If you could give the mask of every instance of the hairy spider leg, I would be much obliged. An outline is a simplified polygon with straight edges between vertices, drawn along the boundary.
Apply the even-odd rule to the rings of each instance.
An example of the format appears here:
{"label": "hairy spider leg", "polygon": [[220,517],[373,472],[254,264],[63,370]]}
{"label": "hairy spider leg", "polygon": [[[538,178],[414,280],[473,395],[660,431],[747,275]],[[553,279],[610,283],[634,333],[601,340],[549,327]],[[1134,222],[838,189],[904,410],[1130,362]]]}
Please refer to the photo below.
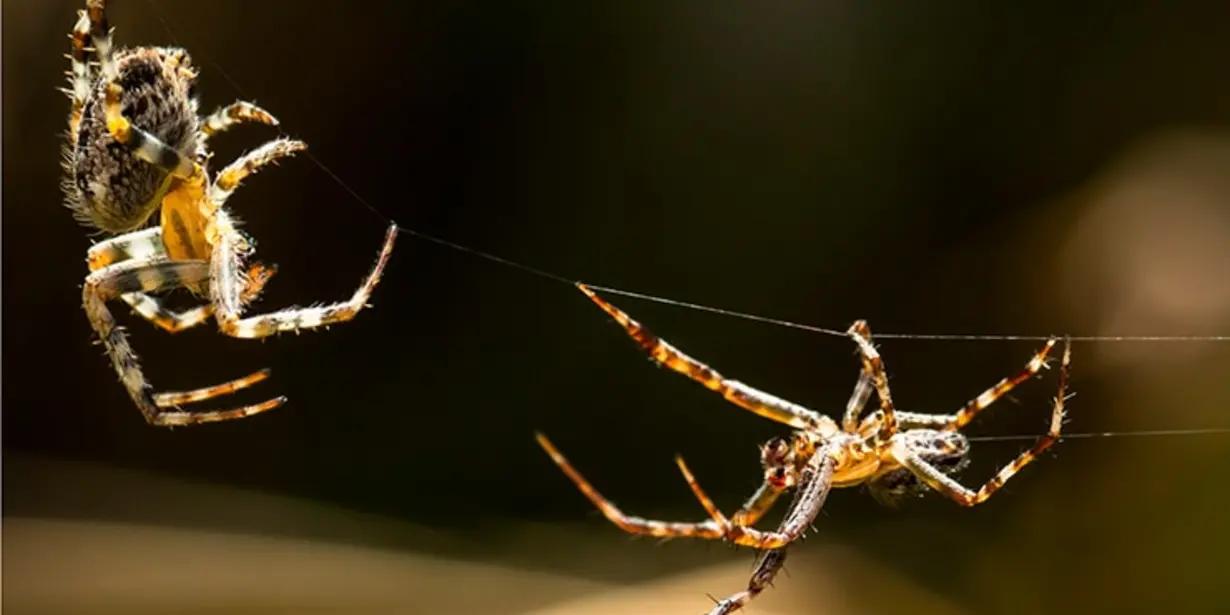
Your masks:
{"label": "hairy spider leg", "polygon": [[[168,333],[177,333],[209,321],[214,312],[213,304],[207,304],[180,311],[175,311],[165,307],[160,299],[144,293],[127,293],[120,298],[128,303],[135,313]],[[248,265],[242,301],[245,305],[254,301],[263,290],[268,281],[277,271],[276,267],[257,262]]]}
{"label": "hairy spider leg", "polygon": [[754,570],[750,578],[747,589],[736,593],[716,603],[708,615],[727,615],[739,610],[745,606],[765,589],[770,586],[777,573],[782,569],[788,552],[784,549],[763,550],[759,555]]}
{"label": "hairy spider leg", "polygon": [[661,538],[694,537],[710,539],[722,539],[725,531],[710,521],[696,523],[659,521],[626,515],[617,507],[603,496],[577,471],[557,448],[542,433],[535,433],[537,441],[555,463],[606,518],[621,529],[631,534],[652,536]]}
{"label": "hairy spider leg", "polygon": [[730,519],[733,524],[749,526],[756,524],[774,505],[785,490],[766,480],[748,499],[738,511],[732,515]]}
{"label": "hairy spider leg", "polygon": [[[162,228],[159,226],[114,237],[91,246],[87,254],[87,262],[90,270],[94,271],[114,263],[134,259],[147,259],[167,256],[162,239]],[[213,316],[213,305],[207,304],[180,311],[171,310],[163,306],[162,301],[144,292],[124,293],[121,298],[141,317],[169,333],[177,333],[208,321]],[[247,286],[245,290],[245,303],[255,300],[276,271],[276,267],[254,262],[247,270]]]}
{"label": "hairy spider leg", "polygon": [[148,259],[165,255],[165,248],[162,241],[162,230],[159,226],[131,232],[116,236],[94,244],[87,251],[87,264],[91,271],[119,262],[132,259]]}
{"label": "hairy spider leg", "polygon": [[78,10],[78,20],[69,36],[71,42],[69,82],[72,88],[63,90],[69,97],[71,101],[71,110],[69,120],[70,146],[76,147],[77,130],[81,120],[85,102],[89,95],[92,82],[90,74],[88,44],[90,33],[91,22],[85,10]]}
{"label": "hairy spider leg", "polygon": [[[281,405],[286,401],[286,397],[277,397],[261,403],[231,409],[196,412],[165,411],[150,393],[136,354],[132,349],[122,328],[118,326],[106,305],[106,301],[131,292],[154,292],[198,284],[207,279],[209,268],[203,261],[176,261],[154,258],[131,260],[104,267],[88,275],[83,286],[83,302],[89,321],[108,352],[118,376],[148,423],[159,426],[180,426],[242,418],[266,411]],[[183,395],[172,392],[167,395]]]}
{"label": "hairy spider leg", "polygon": [[896,414],[900,429],[924,428],[951,431],[956,431],[968,424],[980,412],[1004,395],[1034,375],[1047,366],[1047,358],[1057,340],[1051,339],[1032,357],[1021,372],[1011,377],[1006,377],[963,406],[958,412],[950,414],[937,414],[908,412],[897,410]]}
{"label": "hairy spider leg", "polygon": [[[810,459],[803,479],[790,510],[776,532],[762,532],[735,524],[725,518],[701,487],[681,457],[676,457],[676,462],[694,494],[716,525],[724,529],[727,538],[736,544],[761,548],[761,554],[746,589],[718,602],[710,614],[732,613],[745,606],[769,585],[784,562],[786,545],[800,538],[805,530],[813,523],[831,487],[835,462],[827,450],[821,449]],[[782,544],[776,544],[774,540],[783,540]]]}
{"label": "hairy spider leg", "polygon": [[893,403],[883,360],[870,341],[870,330],[865,320],[857,320],[849,329],[847,333],[858,345],[861,359],[865,372],[870,374],[872,384],[875,388],[880,404],[881,419],[879,433],[879,437],[882,441],[886,441],[897,433],[898,428],[895,407]]}
{"label": "hairy spider leg", "polygon": [[909,412],[897,410],[896,414],[899,427],[903,430],[917,429],[918,428],[940,430],[949,425],[955,415],[949,414],[936,414]]}
{"label": "hairy spider leg", "polygon": [[848,401],[842,423],[842,429],[847,433],[856,433],[859,427],[859,419],[867,404],[872,390],[872,374],[864,368],[860,372],[859,377]]}
{"label": "hairy spider leg", "polygon": [[106,0],[87,0],[87,15],[90,35],[101,74],[106,81],[113,81],[117,76],[117,70],[112,52],[112,30],[108,24],[105,13],[106,5]]}
{"label": "hairy spider leg", "polygon": [[600,297],[586,285],[577,282],[578,288],[621,326],[634,341],[657,363],[681,374],[720,394],[731,403],[766,418],[798,428],[817,432],[823,435],[831,435],[838,431],[836,424],[830,419],[811,410],[734,380],[726,378],[707,365],[685,354],[660,338],[622,311]]}
{"label": "hairy spider leg", "polygon": [[774,485],[766,480],[748,499],[741,508],[732,515],[729,519],[724,516],[707,495],[699,484],[681,456],[676,456],[676,463],[693,493],[714,522],[726,532],[732,526],[751,526],[758,522],[772,507],[786,489]]}
{"label": "hairy spider leg", "polygon": [[1045,344],[1027,363],[1022,371],[1011,377],[1006,377],[970,401],[953,415],[943,429],[949,431],[956,431],[968,424],[977,414],[1017,386],[1035,375],[1042,369],[1047,367],[1047,357],[1059,340],[1051,338]]}
{"label": "hairy spider leg", "polygon": [[88,0],[86,13],[89,21],[89,32],[99,64],[101,79],[105,85],[104,106],[107,130],[115,140],[127,146],[136,157],[167,171],[175,177],[182,179],[201,175],[205,172],[191,160],[153,135],[134,125],[123,115],[120,100],[123,90],[118,81],[118,70],[112,51],[112,31],[107,22],[105,12],[106,0]]}
{"label": "hairy spider leg", "polygon": [[279,333],[311,329],[352,320],[366,306],[379,281],[391,255],[398,232],[398,227],[395,222],[388,227],[383,245],[373,268],[349,300],[321,306],[303,308],[293,307],[270,313],[243,317],[244,289],[241,271],[246,242],[235,228],[224,210],[218,210],[214,223],[218,236],[210,264],[212,283],[210,291],[220,331],[229,336],[249,339],[266,337]]}
{"label": "hairy spider leg", "polygon": [[698,501],[712,520],[724,533],[728,533],[733,525],[713,502],[697,481],[681,455],[677,455],[675,459],[677,465],[689,487]]}
{"label": "hairy spider leg", "polygon": [[[866,362],[862,362],[858,379],[847,403],[842,423],[842,430],[847,433],[857,433],[860,425],[859,420],[866,407],[873,388],[872,383],[873,375]],[[857,326],[859,334],[866,338],[869,343],[872,335],[866,321],[856,321],[852,329]]]}
{"label": "hairy spider leg", "polygon": [[245,179],[262,168],[306,149],[308,144],[297,140],[280,138],[265,143],[241,156],[219,172],[209,190],[209,197],[215,207],[220,208]]}
{"label": "hairy spider leg", "polygon": [[249,122],[275,126],[279,124],[278,120],[270,113],[257,105],[242,101],[236,101],[226,106],[217,109],[203,120],[200,129],[202,143],[207,142],[208,138],[241,123]]}
{"label": "hairy spider leg", "polygon": [[725,530],[725,538],[735,544],[762,549],[774,549],[782,547],[800,538],[811,525],[821,509],[831,487],[835,461],[829,449],[822,447],[808,460],[800,479],[795,498],[782,523],[776,531],[761,531],[745,525],[735,524],[726,519],[707,496],[681,458],[677,458],[677,463],[695,496],[710,515],[712,521]]}
{"label": "hairy spider leg", "polygon": [[206,400],[250,387],[265,380],[270,376],[271,370],[266,368],[240,378],[220,384],[187,391],[158,393],[153,396],[155,403],[160,407],[178,407],[182,405]]}
{"label": "hairy spider leg", "polygon": [[964,506],[974,506],[987,500],[1013,476],[1054,444],[1060,437],[1065,411],[1071,351],[1070,341],[1066,341],[1060,367],[1058,391],[1053,403],[1050,425],[1047,433],[1039,438],[1035,444],[1006,465],[993,477],[985,483],[975,492],[965,487],[926,461],[909,447],[905,439],[895,438],[889,449],[893,459],[909,470],[930,487]]}
{"label": "hairy spider leg", "polygon": [[145,293],[127,293],[119,297],[132,308],[133,312],[157,327],[169,333],[178,333],[197,326],[209,321],[213,312],[212,307],[208,305],[202,305],[180,311],[175,311],[164,306],[162,300]]}
{"label": "hairy spider leg", "polygon": [[120,101],[123,89],[114,79],[106,82],[104,100],[107,130],[116,141],[128,147],[136,157],[165,170],[173,176],[182,179],[203,176],[204,171],[189,158],[151,134],[133,124],[123,115]]}

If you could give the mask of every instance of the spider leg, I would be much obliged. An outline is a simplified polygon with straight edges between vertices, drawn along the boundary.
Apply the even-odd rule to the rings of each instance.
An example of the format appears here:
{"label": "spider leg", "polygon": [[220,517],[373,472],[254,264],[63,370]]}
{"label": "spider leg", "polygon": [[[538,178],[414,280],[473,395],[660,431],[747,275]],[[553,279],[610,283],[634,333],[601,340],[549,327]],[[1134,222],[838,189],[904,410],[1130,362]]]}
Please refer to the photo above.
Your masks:
{"label": "spider leg", "polygon": [[[87,262],[91,271],[119,262],[135,259],[166,258],[166,251],[162,239],[162,227],[154,227],[121,235],[93,245],[87,253]],[[209,321],[213,313],[213,306],[208,304],[178,312],[165,308],[160,300],[143,292],[124,293],[121,298],[141,317],[170,333],[176,333]],[[276,272],[276,268],[256,263],[249,267],[244,297],[245,304],[253,301],[260,293],[269,279]]]}
{"label": "spider leg", "polygon": [[161,300],[145,293],[124,293],[120,298],[131,307],[134,313],[146,320],[155,326],[169,333],[178,333],[197,326],[209,321],[213,313],[212,305],[203,305],[179,311],[172,310],[164,306]]}
{"label": "spider leg", "polygon": [[724,532],[730,532],[731,523],[714,503],[701,487],[686,464],[682,456],[676,456],[675,461],[689,487],[696,498],[715,524]]}
{"label": "spider leg", "polygon": [[709,389],[719,393],[730,402],[763,417],[801,429],[813,430],[829,436],[839,430],[832,420],[809,409],[759,390],[737,381],[726,378],[712,368],[689,356],[658,337],[622,311],[600,297],[584,284],[577,283],[577,287],[598,306],[616,321],[639,346],[657,363],[684,375]]}
{"label": "spider leg", "polygon": [[[147,229],[121,235],[93,245],[87,253],[87,262],[90,270],[95,271],[115,263],[136,259],[143,260],[167,257],[160,226]],[[131,292],[119,295],[139,316],[168,332],[175,333],[198,325],[207,321],[212,315],[212,307],[207,305],[176,312],[163,307],[161,301],[143,292]]]}
{"label": "spider leg", "polygon": [[[856,433],[860,426],[859,419],[865,408],[873,388],[872,384],[873,374],[865,362],[860,370],[859,377],[848,401],[842,423],[842,430],[847,433]],[[861,325],[858,331],[870,341],[870,331],[864,321],[858,321],[855,326]]]}
{"label": "spider leg", "polygon": [[948,426],[956,415],[946,414],[930,414],[924,413],[906,412],[898,410],[896,413],[898,421],[899,427],[903,430],[915,429],[919,428],[928,429],[942,429]]}
{"label": "spider leg", "polygon": [[[91,324],[112,360],[114,369],[140,411],[150,424],[161,426],[188,425],[246,417],[274,408],[285,402],[285,397],[277,397],[261,403],[232,409],[197,412],[166,411],[160,407],[156,397],[151,395],[136,356],[122,328],[118,326],[106,305],[106,301],[128,293],[141,292],[155,292],[204,282],[210,273],[207,264],[201,261],[172,261],[164,259],[132,260],[103,267],[87,276],[83,289],[83,306]],[[250,376],[241,380],[259,381]],[[182,394],[166,393],[172,397]]]}
{"label": "spider leg", "polygon": [[398,231],[397,225],[393,224],[388,228],[383,245],[374,267],[349,300],[321,306],[303,308],[294,307],[271,313],[242,317],[245,281],[240,273],[245,242],[224,211],[218,210],[214,224],[219,230],[219,238],[212,256],[210,293],[220,331],[228,336],[250,339],[267,337],[278,333],[311,329],[351,320],[365,307],[380,279],[391,255]]}
{"label": "spider leg", "polygon": [[725,532],[711,521],[692,523],[659,521],[626,515],[617,507],[603,496],[577,471],[551,442],[542,433],[535,433],[537,442],[546,451],[553,461],[588,499],[598,508],[607,519],[621,529],[631,534],[652,536],[661,538],[694,537],[709,539],[721,539]]}
{"label": "spider leg", "polygon": [[108,24],[105,13],[106,0],[88,0],[86,13],[89,23],[89,33],[99,65],[101,78],[106,85],[104,107],[108,132],[119,142],[129,147],[137,157],[166,170],[177,177],[185,178],[200,170],[191,160],[153,135],[133,125],[123,116],[120,99],[123,90],[118,81],[118,70],[113,56],[112,31]]}
{"label": "spider leg", "polygon": [[955,431],[965,426],[981,411],[1047,366],[1047,358],[1057,341],[1052,339],[1032,357],[1021,372],[1011,377],[1003,379],[966,404],[958,412],[950,414],[933,414],[896,411],[899,427],[903,429],[923,428]]}
{"label": "spider leg", "polygon": [[92,83],[90,75],[88,45],[91,23],[86,11],[80,10],[78,14],[78,19],[69,35],[71,43],[71,52],[69,56],[71,71],[69,75],[69,82],[72,88],[63,90],[71,99],[71,110],[69,120],[69,129],[70,137],[73,141],[72,146],[76,145],[76,133],[80,122],[85,101],[89,95]]}
{"label": "spider leg", "polygon": [[726,530],[726,538],[738,544],[760,548],[761,553],[746,589],[718,602],[708,615],[722,615],[734,612],[742,608],[770,585],[785,561],[787,545],[801,537],[806,528],[810,527],[822,506],[831,486],[835,463],[828,451],[822,448],[809,459],[797,494],[790,510],[776,532],[761,532],[738,524],[727,522],[700,487],[681,459],[676,458],[680,468],[697,498],[710,514],[714,522]]}
{"label": "spider leg", "polygon": [[113,56],[112,36],[113,30],[108,24],[105,12],[106,0],[87,0],[87,8],[85,12],[88,19],[88,30],[100,68],[100,72],[105,80],[110,81],[117,77],[118,73]]}
{"label": "spider leg", "polygon": [[[161,300],[144,293],[126,293],[120,297],[133,309],[135,313],[151,323],[169,333],[177,333],[209,321],[214,313],[213,305],[207,304],[179,311],[175,311],[165,307]],[[246,276],[246,285],[241,296],[243,304],[249,304],[257,298],[270,278],[276,272],[276,268],[253,262],[248,268]]]}
{"label": "spider leg", "polygon": [[115,263],[133,259],[149,259],[157,257],[165,257],[166,251],[162,239],[162,229],[158,226],[122,234],[94,244],[87,250],[87,263],[91,272]]}
{"label": "spider leg", "polygon": [[756,524],[773,506],[784,491],[782,488],[775,487],[772,483],[765,481],[731,517],[731,523],[738,525],[749,526]]}
{"label": "spider leg", "polygon": [[812,524],[821,509],[831,487],[834,467],[834,460],[825,449],[820,449],[808,462],[793,502],[782,523],[776,531],[761,531],[746,526],[732,525],[726,539],[736,544],[763,549],[779,548],[798,540]]}
{"label": "spider leg", "polygon": [[1053,404],[1050,425],[1047,433],[1039,438],[1034,445],[1007,464],[993,477],[981,486],[976,492],[967,488],[923,459],[902,439],[894,439],[890,451],[893,458],[930,487],[964,506],[974,506],[987,500],[1013,476],[1054,444],[1060,437],[1064,416],[1070,360],[1070,343],[1066,343],[1060,367],[1058,392]]}
{"label": "spider leg", "polygon": [[676,456],[676,463],[693,493],[696,498],[709,515],[711,520],[724,531],[729,531],[731,526],[752,526],[772,507],[784,490],[776,487],[766,481],[757,490],[733,516],[729,518],[725,517],[715,505],[699,484],[681,456]]}
{"label": "spider leg", "polygon": [[951,417],[944,429],[948,431],[955,431],[965,426],[980,412],[1017,386],[1039,372],[1042,368],[1047,367],[1047,357],[1057,343],[1057,338],[1051,338],[1046,343],[1028,362],[1022,371],[1015,375],[1003,379],[970,401]]}
{"label": "spider leg", "polygon": [[242,101],[236,101],[224,107],[217,109],[203,120],[200,130],[204,142],[209,137],[226,130],[237,124],[245,122],[254,122],[274,126],[278,126],[278,120],[267,111],[254,104]]}
{"label": "spider leg", "polygon": [[216,206],[221,207],[243,180],[263,167],[308,148],[305,142],[281,138],[267,142],[259,147],[246,153],[219,172],[210,189],[209,196]]}
{"label": "spider leg", "polygon": [[859,419],[866,406],[872,390],[872,374],[865,369],[862,369],[847,405],[842,424],[842,429],[847,433],[856,433],[859,427]]}
{"label": "spider leg", "polygon": [[847,333],[858,345],[864,372],[869,374],[880,402],[881,420],[879,434],[880,439],[886,441],[897,432],[898,428],[895,410],[883,361],[878,352],[870,341],[870,330],[865,320],[859,320],[852,324]]}
{"label": "spider leg", "polygon": [[785,549],[764,550],[760,553],[746,590],[738,592],[718,602],[707,615],[725,615],[740,610],[766,588],[770,586],[777,573],[782,569],[787,554]]}
{"label": "spider leg", "polygon": [[204,171],[189,158],[165,143],[152,134],[134,125],[123,115],[120,100],[123,89],[113,77],[106,82],[104,100],[106,123],[108,131],[115,140],[131,149],[136,157],[156,166],[181,179],[203,175]]}
{"label": "spider leg", "polygon": [[188,391],[156,393],[153,397],[156,405],[162,408],[174,407],[206,400],[222,395],[245,389],[265,380],[269,377],[271,371],[266,368],[240,378],[220,384]]}
{"label": "spider leg", "polygon": [[782,547],[800,538],[811,525],[823,505],[832,482],[832,476],[835,465],[834,460],[827,450],[822,448],[809,459],[803,473],[795,499],[783,522],[776,531],[762,531],[744,525],[728,523],[715,508],[704,493],[680,459],[678,463],[695,495],[710,514],[714,523],[725,528],[726,532],[725,538],[735,544],[763,549],[773,549]]}

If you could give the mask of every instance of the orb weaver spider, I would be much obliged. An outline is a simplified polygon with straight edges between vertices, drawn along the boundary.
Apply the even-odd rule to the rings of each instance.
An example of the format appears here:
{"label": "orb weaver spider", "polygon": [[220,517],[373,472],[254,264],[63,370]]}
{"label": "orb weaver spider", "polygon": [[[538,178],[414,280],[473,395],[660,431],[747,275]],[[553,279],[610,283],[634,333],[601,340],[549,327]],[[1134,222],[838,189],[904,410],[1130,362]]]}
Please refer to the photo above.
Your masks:
{"label": "orb weaver spider", "polygon": [[[83,308],[127,392],[148,423],[161,426],[188,425],[247,417],[282,405],[287,398],[279,396],[257,404],[221,410],[185,412],[178,407],[241,390],[269,377],[265,369],[233,381],[189,391],[151,393],[136,356],[105,303],[118,298],[129,304],[135,312],[169,334],[215,319],[222,334],[239,338],[262,338],[283,332],[310,329],[351,320],[366,304],[390,258],[398,227],[389,227],[374,268],[347,302],[244,316],[244,309],[257,297],[274,270],[258,263],[247,265],[254,243],[224,208],[228,198],[248,175],[306,148],[303,142],[280,137],[248,152],[212,176],[207,171],[209,138],[243,122],[277,125],[275,117],[251,103],[235,102],[202,119],[197,116],[196,74],[186,50],[168,47],[142,47],[114,50],[105,12],[105,0],[88,0],[69,36],[71,43],[69,82],[71,108],[64,159],[66,201],[79,221],[113,237],[90,247],[87,260],[90,271],[83,284]],[[151,294],[183,287],[209,303],[186,311],[171,311]],[[139,231],[156,212],[161,213],[155,226]]]}
{"label": "orb weaver spider", "polygon": [[[669,522],[629,516],[603,497],[543,434],[535,434],[540,445],[581,492],[616,526],[629,533],[663,538],[688,537],[727,541],[761,551],[747,588],[718,602],[709,615],[721,615],[739,610],[770,585],[786,559],[785,547],[802,538],[812,525],[831,488],[867,484],[879,497],[896,497],[932,489],[967,507],[985,502],[1010,478],[1059,440],[1064,417],[1070,359],[1070,341],[1065,343],[1048,432],[975,491],[965,487],[951,476],[966,465],[970,442],[959,431],[988,406],[1047,366],[1047,358],[1059,340],[1051,337],[1018,374],[999,381],[952,414],[923,414],[896,410],[891,396],[883,361],[871,341],[870,329],[865,321],[856,321],[847,332],[858,348],[862,369],[840,425],[824,415],[726,377],[664,341],[581,283],[578,288],[621,326],[656,363],[691,378],[737,406],[795,429],[790,438],[774,437],[760,448],[764,482],[739,510],[727,518],[702,489],[682,457],[675,457],[679,470],[709,518],[700,522]],[[771,532],[753,527],[785,492],[794,489],[795,496],[779,527]],[[879,400],[879,409],[862,417],[873,389]]]}

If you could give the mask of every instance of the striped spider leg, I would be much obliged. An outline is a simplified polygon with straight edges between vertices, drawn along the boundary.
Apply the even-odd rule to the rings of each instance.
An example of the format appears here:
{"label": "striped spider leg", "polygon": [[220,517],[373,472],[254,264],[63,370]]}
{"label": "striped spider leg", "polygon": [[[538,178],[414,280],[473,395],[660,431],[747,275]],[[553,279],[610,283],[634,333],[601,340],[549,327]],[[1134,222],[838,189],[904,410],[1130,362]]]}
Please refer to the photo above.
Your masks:
{"label": "striped spider leg", "polygon": [[[786,559],[785,548],[805,535],[817,516],[831,488],[867,484],[876,497],[897,497],[933,489],[968,507],[984,501],[1017,472],[1058,440],[1063,420],[1071,352],[1069,344],[1065,344],[1049,432],[975,492],[960,485],[951,476],[966,463],[970,444],[960,430],[985,408],[1044,368],[1057,339],[1050,339],[1017,374],[1001,380],[951,414],[921,414],[896,409],[882,358],[872,343],[870,329],[864,321],[856,321],[847,332],[858,351],[861,369],[840,425],[817,412],[726,377],[663,340],[581,283],[577,287],[613,320],[658,364],[690,378],[741,408],[796,429],[789,437],[773,438],[760,448],[764,483],[740,509],[728,518],[707,496],[682,458],[675,460],[693,494],[709,517],[706,521],[678,523],[627,516],[593,488],[544,435],[537,434],[538,441],[558,467],[611,522],[629,533],[669,538],[688,537],[726,541],[761,552],[747,588],[717,603],[710,615],[727,614],[740,609],[769,586]],[[776,530],[760,530],[753,527],[784,492],[794,490],[793,500]],[[880,407],[869,414],[864,411],[874,391]]]}
{"label": "striped spider leg", "polygon": [[262,370],[230,382],[191,391],[151,394],[136,357],[121,327],[117,324],[106,306],[106,301],[129,294],[158,292],[200,283],[207,279],[208,267],[203,261],[178,261],[156,256],[129,260],[99,268],[87,276],[83,289],[83,301],[86,314],[111,358],[114,367],[138,408],[149,423],[161,426],[177,426],[242,418],[272,409],[284,403],[285,397],[276,397],[261,403],[231,409],[200,412],[184,412],[172,409],[184,403],[200,401],[246,388],[267,378],[268,370]]}
{"label": "striped spider leg", "polygon": [[[1071,358],[1071,343],[1066,339],[1060,363],[1058,391],[1053,401],[1048,431],[1037,440],[1033,446],[1021,453],[975,491],[967,489],[904,438],[895,438],[890,444],[889,453],[895,461],[932,489],[948,497],[962,506],[971,507],[986,501],[995,493],[1013,476],[1060,440],[1065,415]],[[1023,379],[1019,377],[1000,382],[965,407],[943,425],[943,433],[956,434],[964,418],[975,414]],[[1044,363],[1046,353],[1054,346],[1056,339],[1048,340],[1046,347],[1033,358],[1022,373],[1038,371],[1037,363]],[[983,404],[977,402],[984,397],[990,399]]]}
{"label": "striped spider leg", "polygon": [[[92,272],[115,263],[132,259],[166,258],[166,251],[162,241],[162,227],[151,228],[111,238],[91,246],[87,254],[87,265]],[[177,333],[207,322],[213,316],[214,310],[210,303],[180,311],[175,311],[165,307],[160,299],[144,292],[133,292],[120,295],[120,299],[129,305],[136,314],[168,333]],[[267,282],[276,272],[276,266],[253,262],[248,267],[245,278],[246,284],[242,298],[245,304],[255,301],[263,290]]]}
{"label": "striped spider leg", "polygon": [[[223,335],[252,339],[349,321],[365,308],[390,257],[397,232],[395,224],[389,228],[373,269],[349,299],[331,304],[252,315],[244,314],[275,270],[270,266],[247,262],[253,251],[253,241],[239,230],[224,204],[246,177],[307,147],[300,141],[279,137],[251,150],[212,176],[205,167],[211,159],[209,139],[241,123],[278,124],[272,114],[248,102],[234,102],[203,118],[197,116],[196,71],[186,50],[170,47],[114,48],[104,0],[87,0],[70,34],[69,127],[64,156],[66,202],[80,222],[112,236],[88,250],[89,273],[82,290],[83,306],[92,327],[107,350],[117,375],[148,423],[165,426],[184,425],[246,417],[282,405],[284,396],[233,409],[201,412],[180,412],[179,405],[199,402],[247,388],[269,377],[265,369],[225,383],[188,391],[151,393],[135,353],[105,303],[119,298],[154,325],[172,334],[214,319]],[[168,310],[154,294],[183,287],[209,303],[181,311]],[[157,226],[141,230],[157,214]]]}

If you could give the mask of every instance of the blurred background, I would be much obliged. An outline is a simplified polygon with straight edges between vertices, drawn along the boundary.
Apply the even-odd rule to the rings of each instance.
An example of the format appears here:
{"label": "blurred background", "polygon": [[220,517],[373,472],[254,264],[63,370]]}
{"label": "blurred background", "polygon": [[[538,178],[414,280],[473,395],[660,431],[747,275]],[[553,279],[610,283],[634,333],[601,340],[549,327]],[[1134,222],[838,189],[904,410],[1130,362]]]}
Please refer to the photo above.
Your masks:
{"label": "blurred background", "polygon": [[[281,265],[259,309],[348,297],[374,258],[385,224],[347,189],[402,224],[577,279],[838,329],[861,317],[881,332],[1224,336],[1230,329],[1230,147],[1229,4],[1030,3],[1026,6],[701,2],[648,4],[411,2],[165,2],[117,0],[109,10],[118,45],[183,45],[200,67],[203,112],[239,98],[261,103],[338,178],[305,157],[264,171],[229,201],[259,243],[260,259]],[[349,325],[257,343],[220,337],[208,326],[171,337],[116,307],[157,390],[194,388],[271,366],[274,376],[241,398],[290,397],[287,407],[248,420],[172,431],[146,426],[117,381],[79,306],[89,236],[61,205],[59,156],[68,103],[58,92],[78,0],[10,0],[3,3],[3,483],[5,604],[12,613],[598,613],[694,613],[745,585],[754,554],[716,544],[631,540],[599,516],[534,445],[532,430],[544,429],[604,493],[633,514],[684,520],[703,516],[670,460],[681,452],[722,507],[735,508],[760,480],[756,444],[784,431],[649,363],[610,321],[570,287],[403,235],[372,308]],[[982,507],[966,510],[934,496],[885,509],[859,488],[833,492],[811,538],[794,548],[785,574],[750,613],[898,613],[1225,612],[1229,541],[1230,435],[1066,440]],[[1230,343],[1076,343],[1071,432],[1230,427]],[[661,335],[730,376],[836,416],[858,370],[847,340],[614,296],[612,300]],[[948,412],[1024,363],[1037,343],[882,340],[899,407]],[[1002,400],[970,428],[974,435],[1043,433],[1054,372]],[[963,482],[977,486],[1029,442],[978,443]],[[247,125],[216,139],[216,166],[277,133]]]}

